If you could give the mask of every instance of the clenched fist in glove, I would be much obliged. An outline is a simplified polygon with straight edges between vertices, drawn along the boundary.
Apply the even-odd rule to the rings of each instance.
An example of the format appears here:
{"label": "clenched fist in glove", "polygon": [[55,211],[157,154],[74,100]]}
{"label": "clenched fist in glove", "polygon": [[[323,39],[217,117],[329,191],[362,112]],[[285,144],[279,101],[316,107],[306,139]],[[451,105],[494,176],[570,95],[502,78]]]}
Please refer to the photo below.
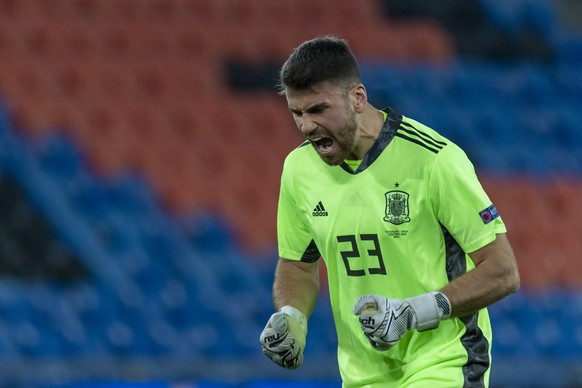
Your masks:
{"label": "clenched fist in glove", "polygon": [[366,295],[359,298],[354,306],[353,313],[359,316],[360,325],[364,333],[374,348],[378,350],[387,350],[396,344],[407,331],[415,329],[422,331],[433,329],[438,327],[441,320],[449,318],[451,313],[451,306],[447,297],[439,292],[432,292],[403,300],[386,298],[379,295]]}
{"label": "clenched fist in glove", "polygon": [[274,362],[279,365],[288,369],[295,369],[301,366],[303,362],[303,352],[306,344],[307,322],[305,315],[293,307],[289,306],[284,306],[276,313],[271,316],[266,326],[260,336],[260,340],[263,353]]}

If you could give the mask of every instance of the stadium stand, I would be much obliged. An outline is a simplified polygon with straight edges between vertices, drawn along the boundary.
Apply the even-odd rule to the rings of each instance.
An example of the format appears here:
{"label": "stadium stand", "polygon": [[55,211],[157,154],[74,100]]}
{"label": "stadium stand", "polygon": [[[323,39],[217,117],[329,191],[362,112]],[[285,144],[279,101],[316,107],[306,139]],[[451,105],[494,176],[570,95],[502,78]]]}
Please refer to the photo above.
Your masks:
{"label": "stadium stand", "polygon": [[508,227],[522,273],[522,290],[489,309],[496,334],[492,387],[571,386],[582,385],[582,239],[582,135],[579,130],[582,89],[582,38],[562,27],[551,3],[543,0],[410,2],[329,0],[215,0],[0,0],[0,361],[0,386],[74,385],[89,381],[189,381],[198,388],[277,386],[291,379],[293,386],[338,386],[335,344],[325,286],[310,325],[306,358],[313,361],[292,375],[268,363],[260,353],[257,338],[271,311],[270,285],[276,254],[275,217],[279,172],[286,153],[301,142],[282,100],[273,89],[278,67],[290,50],[304,39],[328,32],[347,37],[360,61],[370,100],[377,106],[390,106],[437,129],[466,149]]}

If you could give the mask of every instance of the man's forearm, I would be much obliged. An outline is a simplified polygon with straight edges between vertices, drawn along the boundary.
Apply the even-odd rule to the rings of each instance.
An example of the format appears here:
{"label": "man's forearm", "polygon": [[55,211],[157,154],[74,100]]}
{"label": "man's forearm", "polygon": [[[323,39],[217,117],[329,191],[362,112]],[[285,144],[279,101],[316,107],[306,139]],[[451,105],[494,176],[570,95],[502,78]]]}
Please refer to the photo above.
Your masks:
{"label": "man's forearm", "polygon": [[455,280],[441,290],[448,298],[452,307],[452,316],[464,316],[494,303],[517,290],[519,286],[519,274],[513,253],[504,234],[500,234],[494,242],[470,255],[476,264],[476,268]]}
{"label": "man's forearm", "polygon": [[273,288],[273,299],[275,307],[277,310],[286,305],[292,306],[298,309],[307,317],[311,315],[316,303],[319,290],[319,278],[318,263],[306,263],[296,262],[284,259],[280,259],[277,266]]}

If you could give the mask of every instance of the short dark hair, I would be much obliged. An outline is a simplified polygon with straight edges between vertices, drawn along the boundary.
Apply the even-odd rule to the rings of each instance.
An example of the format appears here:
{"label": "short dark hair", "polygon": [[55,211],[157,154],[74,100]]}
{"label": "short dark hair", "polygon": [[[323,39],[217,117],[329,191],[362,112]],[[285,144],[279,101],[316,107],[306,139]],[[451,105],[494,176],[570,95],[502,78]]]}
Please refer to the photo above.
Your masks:
{"label": "short dark hair", "polygon": [[279,92],[284,95],[288,89],[301,90],[308,89],[321,82],[330,82],[347,90],[351,89],[354,85],[360,82],[360,74],[355,56],[345,40],[331,35],[314,38],[304,42],[293,51],[282,67],[279,74]]}

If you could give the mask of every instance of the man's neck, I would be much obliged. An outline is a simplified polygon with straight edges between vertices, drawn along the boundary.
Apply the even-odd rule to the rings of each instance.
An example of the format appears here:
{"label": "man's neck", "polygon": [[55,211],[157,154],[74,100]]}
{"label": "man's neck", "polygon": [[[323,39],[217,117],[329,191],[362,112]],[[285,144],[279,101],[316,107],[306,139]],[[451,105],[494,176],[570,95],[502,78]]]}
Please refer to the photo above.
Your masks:
{"label": "man's neck", "polygon": [[385,118],[381,111],[369,104],[361,115],[357,133],[356,136],[356,142],[354,150],[354,156],[356,160],[361,160],[375,142],[379,135],[384,125]]}

